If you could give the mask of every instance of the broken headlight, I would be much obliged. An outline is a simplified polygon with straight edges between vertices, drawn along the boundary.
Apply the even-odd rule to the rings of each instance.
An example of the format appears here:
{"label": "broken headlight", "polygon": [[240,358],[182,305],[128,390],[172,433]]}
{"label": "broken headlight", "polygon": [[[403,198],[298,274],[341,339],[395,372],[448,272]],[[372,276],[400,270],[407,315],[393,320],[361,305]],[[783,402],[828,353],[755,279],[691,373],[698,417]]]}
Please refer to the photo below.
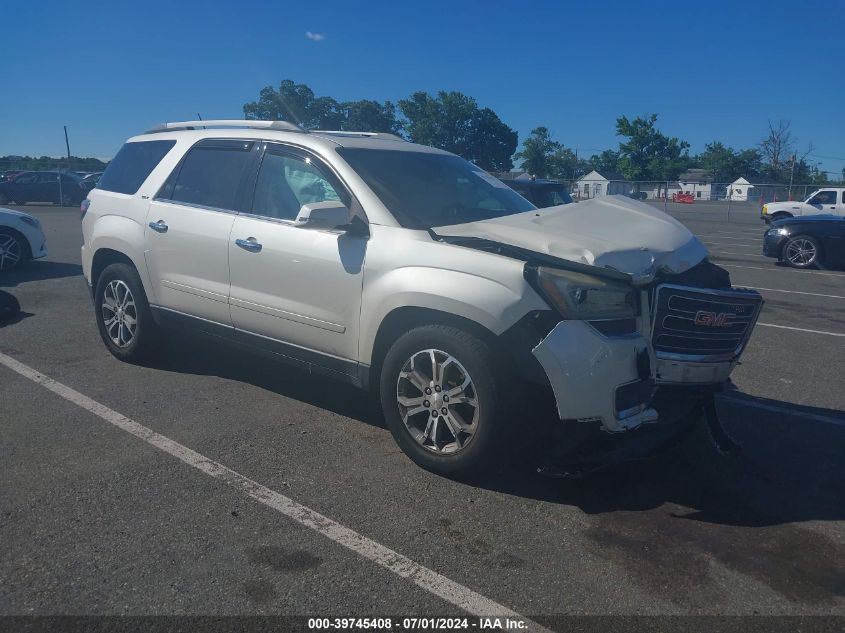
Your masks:
{"label": "broken headlight", "polygon": [[629,284],[582,273],[541,266],[536,269],[536,284],[545,297],[560,313],[564,319],[579,320],[620,319],[635,318],[639,313],[639,296],[636,290]]}

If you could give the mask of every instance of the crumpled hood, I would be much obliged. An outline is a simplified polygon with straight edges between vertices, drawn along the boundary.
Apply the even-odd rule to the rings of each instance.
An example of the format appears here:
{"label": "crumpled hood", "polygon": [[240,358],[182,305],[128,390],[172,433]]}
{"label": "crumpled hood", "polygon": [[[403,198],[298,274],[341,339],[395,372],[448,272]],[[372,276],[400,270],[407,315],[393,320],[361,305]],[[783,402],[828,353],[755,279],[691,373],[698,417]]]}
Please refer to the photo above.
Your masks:
{"label": "crumpled hood", "polygon": [[622,196],[615,195],[487,220],[433,228],[438,235],[481,238],[588,265],[610,268],[631,275],[634,283],[638,285],[649,283],[658,272],[680,273],[700,263],[709,254],[703,243],[678,221],[648,204]]}

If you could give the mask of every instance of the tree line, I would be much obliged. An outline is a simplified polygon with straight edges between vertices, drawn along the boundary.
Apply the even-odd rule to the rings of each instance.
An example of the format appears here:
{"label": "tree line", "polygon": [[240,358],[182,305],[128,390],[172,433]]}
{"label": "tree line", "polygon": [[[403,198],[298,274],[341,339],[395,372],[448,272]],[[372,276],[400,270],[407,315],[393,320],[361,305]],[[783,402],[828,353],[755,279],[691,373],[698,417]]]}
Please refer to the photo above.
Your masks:
{"label": "tree line", "polygon": [[102,172],[108,163],[96,158],[71,156],[70,160],[66,157],[51,157],[47,156],[35,157],[11,155],[0,156],[0,172],[17,170],[28,171],[56,170],[69,171]]}
{"label": "tree line", "polygon": [[398,102],[366,100],[343,102],[327,96],[317,96],[309,86],[285,79],[276,87],[268,86],[261,90],[258,99],[242,106],[246,119],[289,120],[311,129],[373,131],[397,134],[413,142],[437,147],[460,155],[489,171],[504,172],[513,168],[515,161],[526,172],[539,178],[574,179],[594,169],[609,179],[640,180],[673,180],[688,169],[703,168],[716,182],[732,182],[738,177],[775,183],[824,183],[826,175],[808,160],[812,145],[801,155],[788,121],[770,122],[767,133],[754,148],[735,149],[717,141],[709,142],[701,154],[689,154],[689,142],[662,133],[657,127],[657,114],[632,118],[621,116],[616,120],[616,133],[621,139],[617,147],[587,157],[555,140],[548,127],[535,127],[518,152],[518,133],[504,123],[492,109],[480,107],[474,98],[455,91],[440,91],[435,96],[421,90]]}

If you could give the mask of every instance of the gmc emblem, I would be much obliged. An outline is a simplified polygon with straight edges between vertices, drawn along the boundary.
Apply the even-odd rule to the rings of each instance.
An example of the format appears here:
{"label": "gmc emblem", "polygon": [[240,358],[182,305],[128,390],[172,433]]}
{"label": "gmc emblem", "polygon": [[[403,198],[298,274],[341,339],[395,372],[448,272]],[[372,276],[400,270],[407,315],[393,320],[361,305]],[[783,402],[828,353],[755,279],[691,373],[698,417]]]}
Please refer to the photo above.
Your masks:
{"label": "gmc emblem", "polygon": [[729,327],[733,324],[728,320],[737,315],[730,313],[718,313],[706,311],[699,311],[695,314],[694,323],[697,325],[709,327]]}

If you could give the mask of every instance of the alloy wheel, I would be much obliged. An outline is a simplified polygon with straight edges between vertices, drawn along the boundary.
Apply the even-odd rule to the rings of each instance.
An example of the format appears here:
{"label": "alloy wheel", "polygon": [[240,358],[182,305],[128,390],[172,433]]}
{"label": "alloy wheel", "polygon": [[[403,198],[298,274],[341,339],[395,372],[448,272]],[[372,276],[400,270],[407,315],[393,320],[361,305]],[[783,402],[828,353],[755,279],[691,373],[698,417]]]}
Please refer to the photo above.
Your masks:
{"label": "alloy wheel", "polygon": [[816,246],[809,240],[802,238],[797,238],[790,241],[786,248],[785,256],[790,263],[801,266],[805,266],[811,264],[814,260],[816,256]]}
{"label": "alloy wheel", "polygon": [[20,242],[14,235],[4,234],[0,234],[0,270],[9,270],[13,268],[20,262],[22,255],[22,250]]}
{"label": "alloy wheel", "polygon": [[122,348],[128,347],[136,336],[138,314],[134,298],[128,286],[124,281],[117,279],[108,283],[103,294],[103,302],[101,308],[102,318],[109,338],[117,347]]}
{"label": "alloy wheel", "polygon": [[464,449],[471,442],[478,427],[480,408],[475,388],[470,374],[458,360],[446,352],[434,349],[418,351],[407,360],[399,374],[396,390],[398,407],[403,423],[415,441],[429,451],[436,453],[455,453]]}

